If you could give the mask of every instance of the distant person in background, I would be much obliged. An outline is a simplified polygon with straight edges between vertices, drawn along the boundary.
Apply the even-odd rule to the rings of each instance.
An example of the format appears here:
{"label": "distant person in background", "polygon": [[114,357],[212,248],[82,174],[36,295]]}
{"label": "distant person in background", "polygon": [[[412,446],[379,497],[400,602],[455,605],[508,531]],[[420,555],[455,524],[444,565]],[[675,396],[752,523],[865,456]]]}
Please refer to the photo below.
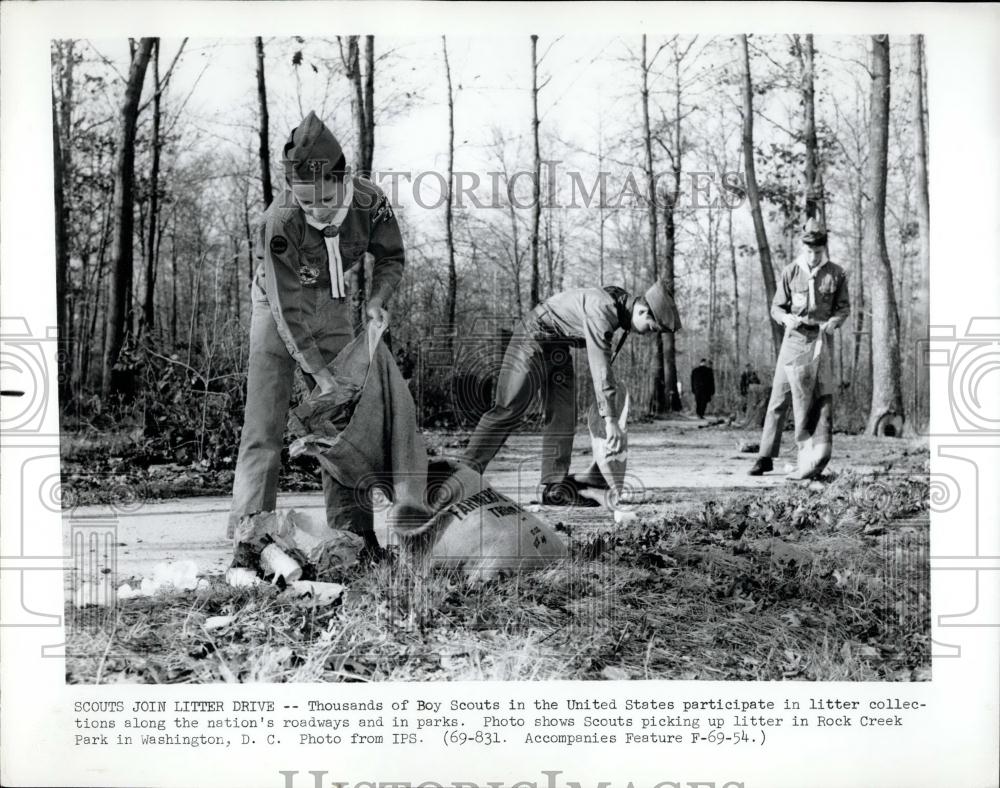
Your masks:
{"label": "distant person in background", "polygon": [[746,412],[748,404],[748,398],[751,385],[758,385],[762,382],[751,364],[747,363],[744,370],[741,374],[739,382],[739,391],[742,403],[742,411]]}
{"label": "distant person in background", "polygon": [[715,392],[715,382],[714,373],[709,362],[704,358],[700,360],[699,365],[692,370],[691,377],[691,387],[696,403],[696,413],[699,418],[703,418],[708,404]]}

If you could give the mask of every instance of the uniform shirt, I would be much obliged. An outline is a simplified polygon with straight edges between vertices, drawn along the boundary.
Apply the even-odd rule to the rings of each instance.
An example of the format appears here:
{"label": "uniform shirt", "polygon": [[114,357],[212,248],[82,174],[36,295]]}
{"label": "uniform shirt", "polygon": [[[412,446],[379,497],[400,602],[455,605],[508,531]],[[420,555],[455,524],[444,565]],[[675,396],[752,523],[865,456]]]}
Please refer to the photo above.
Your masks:
{"label": "uniform shirt", "polygon": [[540,322],[558,336],[576,347],[586,347],[598,410],[603,417],[618,418],[616,395],[617,389],[611,366],[612,339],[616,329],[623,328],[613,296],[604,290],[597,288],[568,289],[551,297],[540,306]]}
{"label": "uniform shirt", "polygon": [[[315,374],[326,366],[304,319],[300,295],[303,288],[322,288],[329,296],[330,288],[329,259],[325,240],[321,231],[307,224],[304,213],[294,201],[290,191],[278,195],[265,212],[256,245],[257,279],[265,293],[279,333],[293,358],[306,373]],[[388,200],[380,188],[369,180],[353,175],[354,194],[351,205],[341,225],[338,240],[345,273],[353,267],[363,266],[365,251],[374,256],[371,292],[387,298],[401,278],[404,261],[402,238],[398,224]]]}
{"label": "uniform shirt", "polygon": [[843,268],[827,260],[812,270],[803,256],[799,259],[785,266],[781,274],[771,306],[771,315],[777,322],[782,322],[784,316],[789,314],[801,317],[807,325],[817,326],[829,320],[837,328],[850,314],[847,278]]}

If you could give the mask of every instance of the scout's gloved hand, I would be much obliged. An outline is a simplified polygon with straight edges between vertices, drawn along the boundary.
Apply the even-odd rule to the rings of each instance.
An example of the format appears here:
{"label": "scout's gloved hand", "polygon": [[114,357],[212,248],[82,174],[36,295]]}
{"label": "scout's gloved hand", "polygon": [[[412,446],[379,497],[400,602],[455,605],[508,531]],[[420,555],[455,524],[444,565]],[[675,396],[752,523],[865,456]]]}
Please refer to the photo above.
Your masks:
{"label": "scout's gloved hand", "polygon": [[369,318],[374,322],[382,324],[387,323],[389,318],[388,312],[385,308],[381,300],[377,298],[373,298],[369,300],[366,312]]}
{"label": "scout's gloved hand", "polygon": [[624,436],[622,429],[615,419],[606,419],[607,453],[614,454],[621,450]]}

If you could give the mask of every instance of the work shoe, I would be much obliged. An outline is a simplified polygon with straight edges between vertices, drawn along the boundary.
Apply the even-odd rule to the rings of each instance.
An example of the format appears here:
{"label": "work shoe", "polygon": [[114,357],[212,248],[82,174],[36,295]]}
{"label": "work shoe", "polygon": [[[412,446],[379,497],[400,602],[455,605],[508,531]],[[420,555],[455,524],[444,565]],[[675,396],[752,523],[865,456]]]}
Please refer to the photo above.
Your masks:
{"label": "work shoe", "polygon": [[577,486],[568,479],[562,482],[549,484],[545,484],[542,489],[541,504],[551,506],[595,507],[599,506],[598,502],[592,499],[581,496],[578,491]]}
{"label": "work shoe", "polygon": [[752,468],[748,471],[748,475],[755,476],[759,476],[765,473],[773,470],[773,462],[771,458],[767,457],[758,457]]}
{"label": "work shoe", "polygon": [[581,473],[571,474],[569,478],[578,488],[585,487],[589,487],[601,490],[609,490],[609,485],[595,462],[585,472]]}

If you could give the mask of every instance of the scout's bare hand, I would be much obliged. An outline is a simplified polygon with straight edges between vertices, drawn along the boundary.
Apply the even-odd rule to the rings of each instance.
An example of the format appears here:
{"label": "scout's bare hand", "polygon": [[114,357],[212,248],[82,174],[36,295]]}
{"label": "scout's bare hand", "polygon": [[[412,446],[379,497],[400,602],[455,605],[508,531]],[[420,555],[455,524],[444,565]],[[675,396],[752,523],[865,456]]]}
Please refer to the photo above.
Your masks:
{"label": "scout's bare hand", "polygon": [[802,319],[798,316],[790,314],[787,314],[783,320],[784,325],[789,328],[793,329],[799,326],[803,322]]}
{"label": "scout's bare hand", "polygon": [[607,452],[610,454],[614,454],[620,451],[622,447],[624,437],[624,433],[622,429],[615,419],[609,419],[606,419],[606,430]]}
{"label": "scout's bare hand", "polygon": [[381,325],[387,323],[389,319],[389,314],[381,300],[372,298],[369,302],[366,311],[370,320]]}
{"label": "scout's bare hand", "polygon": [[838,326],[836,324],[833,320],[826,320],[821,327],[821,331],[829,335],[833,335],[836,330]]}

